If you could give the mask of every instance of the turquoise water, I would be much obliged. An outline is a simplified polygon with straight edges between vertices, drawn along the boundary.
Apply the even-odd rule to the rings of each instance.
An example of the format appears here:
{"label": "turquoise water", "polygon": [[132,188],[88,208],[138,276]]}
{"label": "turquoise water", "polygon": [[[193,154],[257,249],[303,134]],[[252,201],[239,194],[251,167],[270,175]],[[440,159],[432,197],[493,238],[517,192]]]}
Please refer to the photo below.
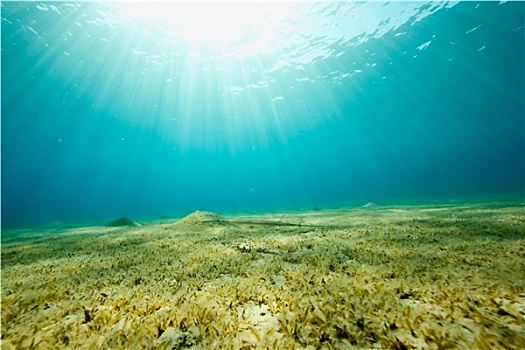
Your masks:
{"label": "turquoise water", "polygon": [[205,4],[172,3],[2,2],[2,111],[2,228],[41,225],[55,221],[66,223],[100,223],[122,216],[141,219],[183,215],[198,209],[226,213],[307,209],[349,204],[415,202],[436,198],[444,200],[483,196],[524,196],[524,2],[381,2]]}

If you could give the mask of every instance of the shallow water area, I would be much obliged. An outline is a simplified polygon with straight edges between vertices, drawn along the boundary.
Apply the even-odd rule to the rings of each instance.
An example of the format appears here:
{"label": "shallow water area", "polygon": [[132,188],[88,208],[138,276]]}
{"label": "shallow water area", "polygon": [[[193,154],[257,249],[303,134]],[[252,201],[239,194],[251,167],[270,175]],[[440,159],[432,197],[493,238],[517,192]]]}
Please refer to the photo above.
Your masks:
{"label": "shallow water area", "polygon": [[[206,349],[219,347],[238,348],[314,349],[319,348],[416,348],[420,349],[457,348],[496,348],[519,349],[525,344],[525,282],[523,274],[525,263],[525,212],[523,203],[464,203],[460,204],[413,206],[379,206],[238,216],[220,216],[220,221],[166,220],[137,227],[92,227],[57,230],[52,234],[33,231],[2,232],[2,349],[47,348],[176,348]],[[271,223],[290,223],[298,226],[283,226]]]}

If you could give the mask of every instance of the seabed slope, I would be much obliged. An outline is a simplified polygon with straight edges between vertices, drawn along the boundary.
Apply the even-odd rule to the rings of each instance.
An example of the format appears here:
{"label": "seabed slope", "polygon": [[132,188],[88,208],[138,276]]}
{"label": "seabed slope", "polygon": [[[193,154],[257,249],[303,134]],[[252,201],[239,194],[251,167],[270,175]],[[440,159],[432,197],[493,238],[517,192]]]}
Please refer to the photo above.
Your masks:
{"label": "seabed slope", "polygon": [[[268,349],[346,349],[392,348],[397,349],[492,348],[525,349],[525,207],[521,204],[508,205],[476,204],[408,207],[376,207],[234,217],[218,220],[211,214],[195,213],[183,220],[145,225],[140,227],[91,227],[62,230],[11,231],[2,233],[2,349],[38,349],[61,348],[99,349],[180,349],[241,348]],[[301,224],[297,226],[242,224],[242,220]]]}

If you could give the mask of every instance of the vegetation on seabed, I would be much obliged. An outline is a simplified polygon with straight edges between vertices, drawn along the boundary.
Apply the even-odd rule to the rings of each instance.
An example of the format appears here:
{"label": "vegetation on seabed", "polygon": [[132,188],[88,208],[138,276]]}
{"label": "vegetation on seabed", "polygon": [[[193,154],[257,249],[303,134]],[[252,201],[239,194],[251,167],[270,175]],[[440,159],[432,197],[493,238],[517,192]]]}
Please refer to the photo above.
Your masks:
{"label": "vegetation on seabed", "polygon": [[[123,349],[161,348],[170,349],[254,348],[259,349],[335,349],[390,348],[397,349],[492,348],[522,349],[525,344],[525,231],[525,213],[523,205],[478,205],[360,208],[267,215],[223,219],[213,213],[197,212],[177,222],[164,222],[137,227],[92,227],[52,231],[2,232],[2,349],[50,348]],[[302,225],[271,225],[275,221]]]}

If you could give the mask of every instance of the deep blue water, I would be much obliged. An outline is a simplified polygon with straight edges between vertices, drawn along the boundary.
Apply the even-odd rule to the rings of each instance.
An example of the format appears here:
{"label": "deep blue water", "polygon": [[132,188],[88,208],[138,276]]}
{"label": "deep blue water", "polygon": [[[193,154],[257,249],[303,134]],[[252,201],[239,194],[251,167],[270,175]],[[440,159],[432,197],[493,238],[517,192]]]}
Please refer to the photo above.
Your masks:
{"label": "deep blue water", "polygon": [[57,220],[66,223],[103,223],[120,216],[142,219],[184,215],[197,209],[225,213],[302,209],[372,202],[385,203],[484,196],[524,195],[524,113],[524,2],[269,3],[259,9],[256,4],[149,4],[138,9],[128,4],[44,2],[2,2],[1,102],[2,228],[42,225]]}

